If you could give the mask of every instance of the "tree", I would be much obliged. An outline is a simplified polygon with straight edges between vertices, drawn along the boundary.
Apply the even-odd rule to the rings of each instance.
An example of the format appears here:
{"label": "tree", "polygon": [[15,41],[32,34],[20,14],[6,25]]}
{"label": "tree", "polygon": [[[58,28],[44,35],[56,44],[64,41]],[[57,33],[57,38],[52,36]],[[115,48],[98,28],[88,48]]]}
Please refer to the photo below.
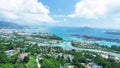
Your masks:
{"label": "tree", "polygon": [[2,51],[0,51],[0,63],[5,63],[3,64],[7,63],[7,59],[8,59],[6,54]]}
{"label": "tree", "polygon": [[26,63],[29,61],[29,57],[27,56],[25,56],[23,62]]}

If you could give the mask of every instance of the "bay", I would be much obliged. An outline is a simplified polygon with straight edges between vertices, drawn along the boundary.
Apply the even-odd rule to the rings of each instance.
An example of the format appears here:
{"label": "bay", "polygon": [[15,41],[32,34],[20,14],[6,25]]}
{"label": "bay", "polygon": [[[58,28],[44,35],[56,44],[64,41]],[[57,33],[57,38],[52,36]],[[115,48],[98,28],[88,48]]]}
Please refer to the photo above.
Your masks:
{"label": "bay", "polygon": [[105,29],[90,28],[80,27],[81,28],[69,27],[38,27],[40,28],[28,29],[24,29],[23,31],[31,33],[36,32],[48,32],[56,35],[62,38],[64,39],[62,40],[71,41],[77,41],[89,43],[97,43],[101,45],[111,46],[114,45],[120,46],[120,43],[112,42],[105,41],[105,40],[99,41],[95,40],[97,41],[87,41],[80,38],[72,37],[71,37],[67,35],[73,34],[77,34],[82,36],[83,35],[91,36],[96,37],[102,38],[115,39],[120,39],[120,35],[108,34],[105,32],[110,31],[119,31],[119,30]]}

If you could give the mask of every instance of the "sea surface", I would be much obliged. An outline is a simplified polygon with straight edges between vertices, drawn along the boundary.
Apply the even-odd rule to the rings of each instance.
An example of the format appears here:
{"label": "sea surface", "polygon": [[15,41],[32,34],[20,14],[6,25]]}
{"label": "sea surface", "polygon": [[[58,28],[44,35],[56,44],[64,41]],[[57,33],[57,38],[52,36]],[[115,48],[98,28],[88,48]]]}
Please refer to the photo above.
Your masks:
{"label": "sea surface", "polygon": [[110,34],[104,33],[108,31],[110,32],[111,31],[117,31],[115,32],[119,31],[120,33],[120,30],[105,29],[90,28],[86,28],[82,27],[78,28],[72,27],[39,27],[39,28],[25,29],[23,31],[32,33],[35,32],[48,32],[56,35],[62,38],[64,39],[62,40],[69,41],[77,41],[89,43],[97,43],[101,45],[111,46],[114,45],[120,46],[120,43],[112,42],[108,42],[104,40],[102,41],[89,41],[81,39],[82,38],[72,37],[71,37],[67,35],[73,34],[82,35],[80,36],[84,35],[96,37],[102,38],[115,39],[120,39],[120,35]]}

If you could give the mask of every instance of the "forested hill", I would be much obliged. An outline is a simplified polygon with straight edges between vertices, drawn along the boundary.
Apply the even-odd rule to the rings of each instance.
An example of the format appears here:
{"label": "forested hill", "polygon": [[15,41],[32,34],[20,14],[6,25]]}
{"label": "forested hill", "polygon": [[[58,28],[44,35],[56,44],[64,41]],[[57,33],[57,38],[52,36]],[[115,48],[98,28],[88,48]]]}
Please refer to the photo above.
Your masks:
{"label": "forested hill", "polygon": [[26,27],[24,26],[13,23],[9,22],[0,21],[0,28],[12,28],[10,29],[14,28],[17,29]]}

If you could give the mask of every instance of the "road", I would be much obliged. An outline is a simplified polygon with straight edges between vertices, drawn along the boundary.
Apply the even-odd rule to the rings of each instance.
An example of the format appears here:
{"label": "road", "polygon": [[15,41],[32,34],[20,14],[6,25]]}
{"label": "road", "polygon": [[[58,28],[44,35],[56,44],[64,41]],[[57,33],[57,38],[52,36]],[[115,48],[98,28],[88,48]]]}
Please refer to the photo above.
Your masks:
{"label": "road", "polygon": [[41,66],[39,62],[39,56],[36,56],[36,60],[38,68],[41,68]]}

